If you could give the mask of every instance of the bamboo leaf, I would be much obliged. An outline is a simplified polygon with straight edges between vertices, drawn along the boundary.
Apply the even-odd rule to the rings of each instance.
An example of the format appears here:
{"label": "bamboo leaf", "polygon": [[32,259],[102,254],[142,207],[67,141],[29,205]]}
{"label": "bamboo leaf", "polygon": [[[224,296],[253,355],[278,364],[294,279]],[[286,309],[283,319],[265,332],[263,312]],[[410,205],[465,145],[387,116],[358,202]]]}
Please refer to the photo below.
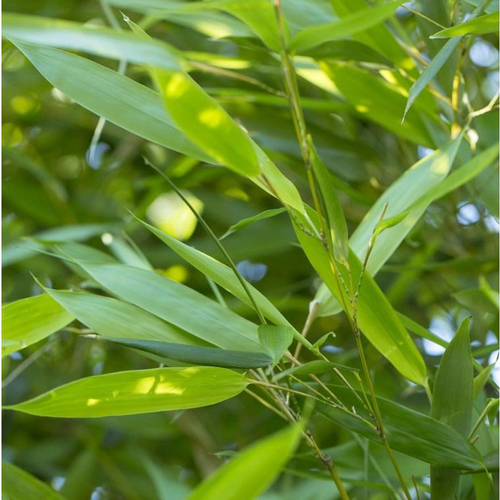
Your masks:
{"label": "bamboo leaf", "polygon": [[460,42],[461,37],[457,37],[449,40],[438,52],[410,89],[405,109],[403,115],[403,121],[404,121],[409,110],[417,98],[425,88],[438,73],[451,56]]}
{"label": "bamboo leaf", "polygon": [[120,299],[133,304],[205,341],[222,348],[255,352],[261,352],[256,325],[199,293],[179,283],[173,281],[156,273],[137,268],[116,264],[95,264],[79,261],[78,263],[93,279]]}
{"label": "bamboo leaf", "polygon": [[195,345],[209,345],[196,337],[172,325],[161,320],[156,316],[131,304],[113,298],[81,292],[54,290],[45,288],[45,291],[64,308],[86,326],[106,338],[120,336],[120,338],[149,340],[156,341]]}
{"label": "bamboo leaf", "polygon": [[58,49],[37,46],[14,41],[15,44],[51,84],[83,107],[113,123],[147,140],[182,153],[202,161],[213,162],[211,158],[187,139],[161,105],[161,98],[153,91],[118,73],[86,59]]}
{"label": "bamboo leaf", "polygon": [[[425,364],[418,350],[391,305],[367,270],[363,279],[357,304],[359,325],[362,332],[378,351],[391,362],[403,376],[414,382],[422,385],[425,381],[426,375],[426,369]],[[322,244],[319,240],[300,230],[297,223],[307,227],[307,223],[296,214],[294,218],[294,225],[298,239],[307,257],[320,276],[325,282],[329,290],[339,303],[352,314],[352,305],[344,290],[339,285],[331,269],[326,251]],[[349,266],[354,284],[359,281],[362,265],[356,255],[351,251],[349,257]],[[310,209],[309,216],[317,226],[317,214]],[[349,282],[347,271],[341,269],[344,281]]]}
{"label": "bamboo leaf", "polygon": [[467,21],[449,28],[439,31],[430,37],[433,39],[448,38],[473,34],[474,35],[480,35],[484,34],[495,33],[499,31],[499,11],[484,15],[474,19],[471,19]]}
{"label": "bamboo leaf", "polygon": [[241,229],[255,222],[265,219],[273,217],[287,211],[285,208],[280,208],[278,209],[270,209],[262,212],[254,216],[243,219],[238,222],[230,227],[223,236],[219,237],[221,241],[228,236]]}
{"label": "bamboo leaf", "polygon": [[[409,211],[400,223],[388,229],[378,237],[367,264],[367,269],[373,277],[376,274],[395,251],[420,218],[425,212],[430,203],[471,179],[490,164],[495,158],[498,153],[498,148],[492,147],[482,153],[446,178],[452,166],[463,136],[461,134],[441,149],[422,159],[411,167],[384,192],[370,209],[350,238],[349,245],[353,252],[361,259],[365,257],[370,241],[386,204],[387,206],[385,217],[391,219]],[[321,297],[322,303],[322,315],[333,314],[341,310],[340,306],[330,299],[323,284],[317,294],[317,298]]]}
{"label": "bamboo leaf", "polygon": [[385,3],[373,8],[364,9],[348,15],[337,21],[309,28],[302,31],[293,38],[290,44],[290,48],[299,52],[307,50],[325,42],[353,35],[359,33],[368,29],[383,21],[391,15],[398,6],[402,4],[404,0],[396,0]]}
{"label": "bamboo leaf", "polygon": [[299,426],[294,426],[274,434],[254,444],[224,465],[195,489],[186,500],[211,500],[217,498],[223,498],[227,500],[251,500],[259,496],[273,481],[287,462],[297,446],[301,435],[301,430]]}
{"label": "bamboo leaf", "polygon": [[[470,430],[473,406],[473,368],[469,332],[470,318],[466,318],[462,323],[459,329],[444,353],[435,379],[432,402],[432,417],[449,425],[466,439]],[[453,500],[460,480],[460,475],[459,471],[438,467],[431,467],[431,488],[432,498],[447,500]]]}
{"label": "bamboo leaf", "polygon": [[67,418],[89,418],[147,413],[195,408],[212,405],[233,397],[242,392],[248,383],[242,375],[228,369],[209,367],[191,367],[189,368],[166,368],[120,372],[83,378],[56,388],[35,398],[16,405],[5,406],[4,408],[39,416]]}
{"label": "bamboo leaf", "polygon": [[310,136],[308,138],[309,150],[311,154],[311,163],[313,171],[323,197],[324,203],[326,207],[327,220],[329,228],[329,233],[326,237],[330,248],[333,252],[335,259],[343,264],[347,264],[349,251],[347,226],[344,214],[331,176],[318,154]]}
{"label": "bamboo leaf", "polygon": [[[384,425],[391,448],[436,466],[475,471],[482,470],[481,457],[475,448],[456,430],[443,422],[384,398],[377,397],[378,404],[383,417]],[[326,417],[344,427],[365,437],[374,442],[381,443],[379,436],[375,430],[360,419],[337,408],[333,408],[319,403],[316,409]],[[356,398],[349,389],[345,387],[328,385],[348,408],[356,405],[356,413],[365,418],[370,418],[365,408],[359,408]]]}
{"label": "bamboo leaf", "polygon": [[103,340],[119,345],[127,347],[152,354],[158,357],[195,365],[245,369],[258,368],[267,366],[271,364],[273,360],[267,355],[263,353],[258,353],[228,350],[210,347],[198,346],[138,339],[108,337]]}
{"label": "bamboo leaf", "polygon": [[270,354],[272,358],[273,364],[275,364],[279,362],[292,342],[293,338],[293,328],[286,326],[261,325],[258,329],[259,340],[261,344]]}
{"label": "bamboo leaf", "polygon": [[5,356],[29,346],[45,338],[63,328],[74,320],[74,316],[68,312],[48,295],[45,294],[23,299],[7,304],[2,307],[2,356]]}
{"label": "bamboo leaf", "polygon": [[3,36],[11,40],[43,46],[80,51],[99,56],[141,64],[147,64],[179,71],[181,67],[178,59],[183,57],[180,52],[167,44],[158,40],[141,38],[131,33],[120,32],[111,28],[87,25],[63,20],[6,12],[3,18]]}
{"label": "bamboo leaf", "polygon": [[492,363],[483,369],[481,371],[474,379],[473,386],[473,400],[476,400],[483,390],[490,377],[491,373],[495,367],[496,363]]}
{"label": "bamboo leaf", "polygon": [[19,500],[23,499],[42,500],[65,500],[63,497],[48,485],[20,468],[8,462],[3,461],[2,464],[2,495],[5,500]]}

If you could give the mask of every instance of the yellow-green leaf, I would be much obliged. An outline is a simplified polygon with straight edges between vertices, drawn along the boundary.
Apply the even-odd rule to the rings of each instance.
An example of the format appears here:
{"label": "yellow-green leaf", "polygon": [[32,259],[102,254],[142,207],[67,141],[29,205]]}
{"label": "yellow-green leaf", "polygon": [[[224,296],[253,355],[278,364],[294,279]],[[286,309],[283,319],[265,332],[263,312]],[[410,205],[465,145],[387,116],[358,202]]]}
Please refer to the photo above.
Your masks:
{"label": "yellow-green leaf", "polygon": [[4,356],[29,346],[45,338],[61,329],[74,320],[74,316],[66,310],[48,295],[44,294],[28,298],[13,302],[2,307],[2,356]]}
{"label": "yellow-green leaf", "polygon": [[212,405],[233,397],[242,392],[248,384],[244,376],[228,369],[211,367],[191,367],[189,368],[163,368],[120,372],[83,378],[56,388],[35,398],[16,405],[11,405],[3,408],[40,416],[70,418],[89,418],[137,414],[195,408]]}

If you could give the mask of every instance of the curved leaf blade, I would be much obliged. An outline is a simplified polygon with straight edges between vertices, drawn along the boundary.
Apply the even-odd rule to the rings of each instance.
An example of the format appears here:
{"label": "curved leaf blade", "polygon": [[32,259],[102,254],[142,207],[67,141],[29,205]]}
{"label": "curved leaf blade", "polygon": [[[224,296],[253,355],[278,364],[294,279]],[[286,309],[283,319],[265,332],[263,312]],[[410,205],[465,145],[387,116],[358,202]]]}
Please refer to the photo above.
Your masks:
{"label": "curved leaf blade", "polygon": [[57,48],[82,51],[91,54],[139,64],[148,64],[173,70],[180,70],[181,66],[178,59],[183,57],[177,50],[165,43],[154,39],[147,40],[125,32],[120,32],[111,28],[86,25],[70,21],[6,12],[3,17],[2,26],[2,35],[9,39],[32,44]]}
{"label": "curved leaf blade", "polygon": [[215,404],[233,397],[242,392],[248,384],[243,375],[227,369],[210,367],[191,367],[189,368],[165,368],[119,372],[83,378],[56,388],[37,397],[16,405],[11,405],[3,408],[40,416],[63,418],[90,418],[138,414],[196,408]]}

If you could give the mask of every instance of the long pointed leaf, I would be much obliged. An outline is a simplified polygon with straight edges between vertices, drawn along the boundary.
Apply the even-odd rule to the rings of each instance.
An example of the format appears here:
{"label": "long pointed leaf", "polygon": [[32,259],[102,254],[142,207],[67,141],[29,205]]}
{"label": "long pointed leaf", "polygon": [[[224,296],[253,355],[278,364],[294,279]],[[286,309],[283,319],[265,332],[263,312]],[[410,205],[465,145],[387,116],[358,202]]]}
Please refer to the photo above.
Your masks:
{"label": "long pointed leaf", "polygon": [[227,369],[210,367],[192,367],[188,368],[166,368],[120,372],[84,378],[56,388],[35,398],[16,405],[11,405],[3,408],[40,416],[67,418],[90,418],[110,416],[128,415],[195,408],[212,405],[233,397],[242,392],[248,384],[243,375]]}

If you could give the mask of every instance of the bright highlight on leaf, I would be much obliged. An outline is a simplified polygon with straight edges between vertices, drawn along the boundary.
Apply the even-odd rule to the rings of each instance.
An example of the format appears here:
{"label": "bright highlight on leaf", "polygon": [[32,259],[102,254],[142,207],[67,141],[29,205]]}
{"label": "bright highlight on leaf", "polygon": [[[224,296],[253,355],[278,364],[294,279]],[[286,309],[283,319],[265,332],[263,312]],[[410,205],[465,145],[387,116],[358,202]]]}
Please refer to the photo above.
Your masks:
{"label": "bright highlight on leaf", "polygon": [[245,389],[247,382],[242,375],[227,369],[208,367],[192,367],[190,368],[166,368],[120,372],[84,378],[59,387],[30,400],[14,405],[7,406],[3,408],[40,416],[67,418],[89,418],[147,413],[195,408],[215,404],[238,395]]}

